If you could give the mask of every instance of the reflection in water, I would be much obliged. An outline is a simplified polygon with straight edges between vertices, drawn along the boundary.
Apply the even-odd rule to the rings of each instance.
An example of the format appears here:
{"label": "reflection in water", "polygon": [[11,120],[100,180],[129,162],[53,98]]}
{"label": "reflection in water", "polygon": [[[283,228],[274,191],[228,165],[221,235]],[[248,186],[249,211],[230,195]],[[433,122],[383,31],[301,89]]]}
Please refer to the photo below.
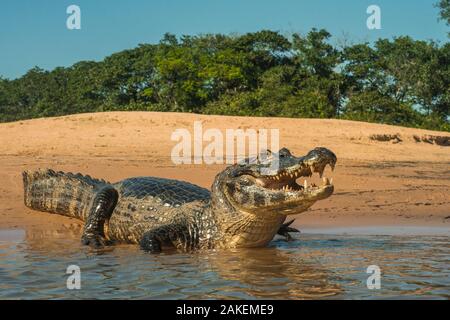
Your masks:
{"label": "reflection in water", "polygon": [[[291,299],[314,298],[332,296],[340,293],[339,285],[328,280],[333,275],[322,267],[319,262],[312,259],[305,259],[289,250],[280,250],[279,246],[275,245],[269,248],[250,249],[219,252],[205,256],[209,262],[211,270],[215,271],[222,278],[238,284],[239,285],[224,288],[223,297],[230,297],[229,291],[249,295],[253,297],[271,299]],[[284,243],[278,241],[278,245]]]}
{"label": "reflection in water", "polygon": [[[63,230],[31,230],[12,232],[0,231],[0,298],[7,299],[24,298],[28,299],[47,298],[62,299],[97,298],[154,299],[273,299],[366,298],[450,298],[450,253],[449,238],[445,236],[396,236],[302,235],[301,239],[293,242],[275,241],[267,248],[226,251],[214,251],[191,254],[178,253],[174,251],[158,255],[146,254],[133,245],[123,245],[97,250],[79,245],[80,230],[69,226]],[[381,267],[382,273],[381,290],[368,290],[366,286],[366,267],[375,264]],[[81,290],[67,290],[66,285],[66,269],[71,263],[81,267]]]}

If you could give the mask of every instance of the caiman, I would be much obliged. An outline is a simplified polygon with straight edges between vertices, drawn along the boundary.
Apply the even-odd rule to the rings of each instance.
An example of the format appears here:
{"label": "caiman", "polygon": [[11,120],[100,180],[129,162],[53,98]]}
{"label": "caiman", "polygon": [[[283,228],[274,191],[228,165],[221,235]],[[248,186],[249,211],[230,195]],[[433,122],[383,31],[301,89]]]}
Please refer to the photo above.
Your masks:
{"label": "caiman", "polygon": [[305,182],[298,184],[296,180],[317,173],[322,177],[326,164],[334,169],[337,159],[334,153],[325,148],[315,148],[303,157],[295,157],[288,149],[284,148],[277,152],[268,151],[258,156],[227,167],[215,177],[211,191],[187,182],[155,177],[139,177],[127,179],[114,183],[92,178],[86,175],[58,172],[49,169],[23,172],[24,192],[24,202],[27,207],[37,210],[72,217],[84,221],[81,243],[88,245],[101,246],[116,242],[125,243],[138,243],[144,250],[154,253],[159,252],[167,246],[172,246],[186,252],[197,250],[219,248],[259,247],[267,245],[277,233],[289,237],[289,232],[298,231],[285,222],[287,216],[300,213],[306,210],[316,202],[330,196],[334,189],[332,182],[324,176],[321,187]]}

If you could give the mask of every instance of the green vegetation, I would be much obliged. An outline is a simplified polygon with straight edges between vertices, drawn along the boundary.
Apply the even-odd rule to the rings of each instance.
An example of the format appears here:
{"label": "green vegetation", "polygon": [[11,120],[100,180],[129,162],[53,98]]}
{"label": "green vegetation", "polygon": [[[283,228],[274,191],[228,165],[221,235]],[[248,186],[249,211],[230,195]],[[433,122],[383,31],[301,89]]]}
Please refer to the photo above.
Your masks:
{"label": "green vegetation", "polygon": [[[436,5],[436,7],[438,7],[440,11],[439,17],[440,19],[445,21],[448,26],[450,26],[450,0],[440,0]],[[449,35],[450,37],[450,32]]]}
{"label": "green vegetation", "polygon": [[[5,121],[79,113],[115,110],[177,111],[210,114],[328,118],[350,119],[450,131],[450,43],[440,44],[430,41],[417,41],[407,37],[377,40],[374,44],[362,43],[339,48],[332,45],[328,31],[312,29],[306,36],[295,34],[288,38],[276,32],[266,30],[237,36],[220,35],[184,36],[179,38],[167,33],[159,44],[146,44],[111,55],[100,62],[79,62],[68,68],[59,67],[51,71],[33,68],[20,78],[12,80],[0,79],[0,121]],[[448,9],[441,14],[448,17]]]}

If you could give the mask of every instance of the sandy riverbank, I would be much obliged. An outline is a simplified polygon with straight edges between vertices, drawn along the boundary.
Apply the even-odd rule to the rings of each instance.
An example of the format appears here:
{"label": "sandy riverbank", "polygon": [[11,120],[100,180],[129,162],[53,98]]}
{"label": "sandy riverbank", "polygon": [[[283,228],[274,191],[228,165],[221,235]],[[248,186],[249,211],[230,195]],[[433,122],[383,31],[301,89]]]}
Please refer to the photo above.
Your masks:
{"label": "sandy riverbank", "polygon": [[393,225],[400,226],[427,226],[450,227],[450,147],[424,142],[429,136],[450,137],[449,133],[358,122],[335,120],[261,118],[204,116],[190,114],[135,112],[115,112],[109,113],[86,114],[0,124],[0,229],[34,229],[51,230],[70,229],[79,230],[79,223],[71,219],[29,210],[23,204],[21,173],[24,169],[49,167],[58,170],[79,172],[112,181],[132,176],[151,175],[186,180],[209,188],[216,173],[224,166],[218,165],[174,165],[169,156],[175,143],[169,138],[176,128],[185,128],[192,132],[194,120],[202,120],[204,128],[232,129],[263,128],[280,128],[281,146],[287,146],[295,155],[300,155],[317,146],[329,147],[338,157],[338,165],[333,173],[335,193],[332,197],[315,205],[307,212],[298,217],[295,225],[301,228],[324,228],[328,227]]}

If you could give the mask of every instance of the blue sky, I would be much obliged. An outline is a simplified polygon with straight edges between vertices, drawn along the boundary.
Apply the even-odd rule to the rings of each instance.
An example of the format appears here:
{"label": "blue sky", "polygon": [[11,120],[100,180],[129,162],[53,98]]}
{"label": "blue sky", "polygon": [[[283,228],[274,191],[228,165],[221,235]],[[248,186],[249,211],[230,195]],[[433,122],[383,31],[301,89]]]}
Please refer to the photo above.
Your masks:
{"label": "blue sky", "polygon": [[[372,41],[380,37],[387,38],[402,35],[409,35],[416,39],[431,39],[443,42],[448,41],[447,34],[448,29],[443,21],[437,22],[438,10],[432,6],[437,0],[303,0],[129,0],[125,1],[101,0],[2,0],[0,10],[0,75],[7,78],[14,78],[22,75],[35,65],[48,70],[58,66],[68,66],[80,60],[100,60],[112,53],[125,49],[134,47],[140,43],[157,43],[166,31],[177,34],[222,33],[242,33],[266,29],[277,30],[286,35],[296,32],[305,33],[313,27],[325,28],[333,34],[333,41],[337,41],[346,37],[353,42]],[[382,30],[368,30],[366,26],[366,8],[373,3],[381,7],[382,19]],[[73,3],[81,8],[81,30],[67,30],[66,25],[66,8]]]}

